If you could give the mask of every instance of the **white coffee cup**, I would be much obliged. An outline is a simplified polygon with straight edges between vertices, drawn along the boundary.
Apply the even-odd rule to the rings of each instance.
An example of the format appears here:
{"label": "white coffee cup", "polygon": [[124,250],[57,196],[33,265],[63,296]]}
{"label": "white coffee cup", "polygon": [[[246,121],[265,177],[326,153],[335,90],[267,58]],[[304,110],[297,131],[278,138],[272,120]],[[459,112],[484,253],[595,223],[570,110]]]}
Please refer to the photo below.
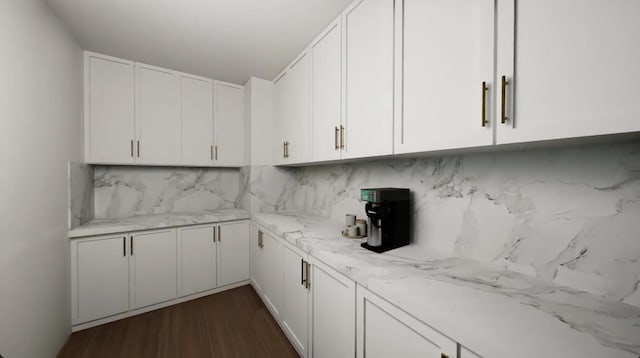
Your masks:
{"label": "white coffee cup", "polygon": [[347,225],[347,236],[358,236],[358,229],[357,227],[353,225],[349,225],[348,227]]}
{"label": "white coffee cup", "polygon": [[345,217],[345,226],[354,226],[356,223],[356,216],[353,214],[346,214]]}

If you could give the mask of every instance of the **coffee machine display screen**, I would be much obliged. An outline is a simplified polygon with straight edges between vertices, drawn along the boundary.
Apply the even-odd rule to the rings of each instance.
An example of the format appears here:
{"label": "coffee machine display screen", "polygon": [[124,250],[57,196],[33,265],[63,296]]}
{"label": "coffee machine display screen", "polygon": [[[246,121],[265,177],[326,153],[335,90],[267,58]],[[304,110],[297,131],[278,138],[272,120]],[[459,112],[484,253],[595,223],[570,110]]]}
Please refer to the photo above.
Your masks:
{"label": "coffee machine display screen", "polygon": [[376,192],[375,190],[363,189],[361,191],[361,200],[364,201],[372,202],[376,202]]}

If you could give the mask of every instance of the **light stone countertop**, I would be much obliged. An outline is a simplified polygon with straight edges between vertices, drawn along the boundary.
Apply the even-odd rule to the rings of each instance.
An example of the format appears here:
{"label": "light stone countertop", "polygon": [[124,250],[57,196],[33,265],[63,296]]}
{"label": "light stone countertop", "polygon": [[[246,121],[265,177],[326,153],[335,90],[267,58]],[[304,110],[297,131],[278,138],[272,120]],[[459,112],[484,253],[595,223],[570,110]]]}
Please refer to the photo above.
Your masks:
{"label": "light stone countertop", "polygon": [[184,213],[177,213],[137,216],[125,218],[111,219],[96,219],[75,228],[68,232],[68,238],[74,238],[128,232],[191,225],[246,219],[249,219],[250,215],[248,211],[239,209],[222,209],[220,210],[204,211]]}
{"label": "light stone countertop", "polygon": [[560,286],[529,276],[461,257],[432,257],[410,258],[413,247],[407,246],[380,255],[359,247],[362,240],[345,239],[340,234],[340,223],[315,216],[298,213],[260,214],[252,215],[255,222],[323,262],[427,324],[485,358],[537,358],[541,357],[612,358],[638,358],[640,354],[640,308],[620,302],[609,301],[591,294]]}

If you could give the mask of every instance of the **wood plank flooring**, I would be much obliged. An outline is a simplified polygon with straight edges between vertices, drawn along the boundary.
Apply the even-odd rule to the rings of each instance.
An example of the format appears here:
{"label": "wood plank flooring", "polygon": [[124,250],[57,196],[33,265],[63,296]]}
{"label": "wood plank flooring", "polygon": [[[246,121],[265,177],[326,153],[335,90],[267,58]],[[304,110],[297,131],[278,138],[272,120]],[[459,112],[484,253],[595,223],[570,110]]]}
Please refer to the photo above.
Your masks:
{"label": "wood plank flooring", "polygon": [[84,357],[88,358],[109,357],[153,357],[180,358],[203,357],[236,357],[240,358],[257,357],[298,357],[296,352],[251,286],[247,285],[234,289],[96,327],[73,333],[59,353],[59,357],[69,358]]}

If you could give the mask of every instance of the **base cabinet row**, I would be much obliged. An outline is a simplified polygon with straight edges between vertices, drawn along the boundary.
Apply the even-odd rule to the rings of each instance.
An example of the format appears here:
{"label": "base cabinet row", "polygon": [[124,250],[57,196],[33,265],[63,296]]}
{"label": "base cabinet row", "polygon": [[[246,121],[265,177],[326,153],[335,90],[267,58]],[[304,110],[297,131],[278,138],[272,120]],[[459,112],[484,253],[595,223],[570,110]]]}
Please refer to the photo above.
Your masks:
{"label": "base cabinet row", "polygon": [[239,282],[246,281],[249,277],[249,221],[232,222],[100,236],[76,239],[71,242],[72,322],[74,326],[147,307]]}
{"label": "base cabinet row", "polygon": [[479,356],[388,302],[325,264],[253,223],[251,230],[251,282],[254,287],[301,357],[310,358],[331,358],[352,357],[365,358],[385,357],[481,358]]}

